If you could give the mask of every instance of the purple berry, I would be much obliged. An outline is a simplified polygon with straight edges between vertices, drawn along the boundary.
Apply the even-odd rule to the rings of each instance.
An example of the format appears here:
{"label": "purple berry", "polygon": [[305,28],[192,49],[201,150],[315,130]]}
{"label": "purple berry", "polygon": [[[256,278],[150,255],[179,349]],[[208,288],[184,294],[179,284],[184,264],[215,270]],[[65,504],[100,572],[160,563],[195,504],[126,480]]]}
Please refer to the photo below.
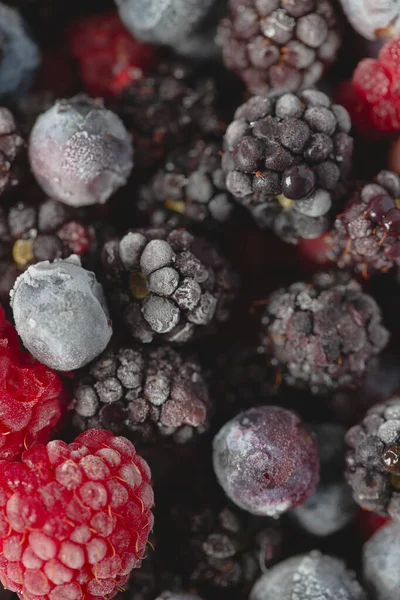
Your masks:
{"label": "purple berry", "polygon": [[260,406],[241,413],[224,425],[215,438],[213,444],[213,459],[214,469],[218,480],[228,497],[240,507],[256,515],[276,517],[305,501],[307,497],[315,491],[319,475],[319,461],[317,444],[312,433],[296,414],[283,408],[272,406]]}

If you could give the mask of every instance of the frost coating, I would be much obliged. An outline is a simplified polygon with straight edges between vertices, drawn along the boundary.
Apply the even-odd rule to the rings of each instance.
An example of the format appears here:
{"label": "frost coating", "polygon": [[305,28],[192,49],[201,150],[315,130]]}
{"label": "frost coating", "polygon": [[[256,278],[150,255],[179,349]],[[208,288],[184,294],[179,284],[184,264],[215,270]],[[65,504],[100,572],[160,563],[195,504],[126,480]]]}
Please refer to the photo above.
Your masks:
{"label": "frost coating", "polygon": [[133,166],[133,150],[131,138],[118,116],[103,107],[101,103],[83,95],[78,95],[68,100],[61,100],[39,117],[34,126],[30,137],[29,157],[32,170],[42,189],[52,198],[76,207],[105,203],[118,188],[126,184]]}
{"label": "frost coating", "polygon": [[363,577],[366,586],[373,600],[397,600],[400,596],[400,572],[399,568],[400,548],[400,526],[394,522],[386,525],[378,530],[368,541],[364,546],[363,551]]}
{"label": "frost coating", "polygon": [[7,96],[20,95],[27,91],[29,87],[34,73],[40,62],[40,53],[38,47],[29,36],[25,29],[25,25],[18,12],[14,9],[0,3],[0,98]]}
{"label": "frost coating", "polygon": [[356,580],[353,572],[347,570],[344,561],[322,554],[318,551],[313,551],[308,554],[294,557],[284,561],[272,568],[256,582],[250,594],[250,600],[299,600],[366,600],[366,595]]}
{"label": "frost coating", "polygon": [[65,371],[81,368],[96,357],[103,351],[111,337],[112,329],[108,319],[108,313],[101,286],[97,281],[94,274],[82,268],[78,256],[72,256],[68,259],[54,262],[44,261],[31,266],[17,280],[11,294],[11,302],[16,328],[26,348],[41,362],[54,369]]}
{"label": "frost coating", "polygon": [[369,40],[385,39],[399,34],[400,30],[400,0],[341,0],[342,7],[349,21],[356,31]]}

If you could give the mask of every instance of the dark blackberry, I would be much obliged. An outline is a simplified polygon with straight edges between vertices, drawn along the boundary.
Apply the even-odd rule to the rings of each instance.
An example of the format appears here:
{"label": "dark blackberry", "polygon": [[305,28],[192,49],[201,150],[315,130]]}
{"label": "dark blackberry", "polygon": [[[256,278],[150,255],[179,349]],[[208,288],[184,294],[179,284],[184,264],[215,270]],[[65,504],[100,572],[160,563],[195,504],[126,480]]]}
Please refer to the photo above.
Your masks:
{"label": "dark blackberry", "polygon": [[8,302],[8,296],[17,276],[32,264],[46,260],[52,261],[59,258],[66,258],[72,254],[78,254],[82,259],[84,267],[93,268],[95,261],[95,250],[110,237],[113,232],[112,227],[101,222],[87,209],[73,209],[50,198],[37,204],[22,202],[17,203],[7,210],[0,207],[0,297],[3,302]]}
{"label": "dark blackberry", "polygon": [[176,343],[187,342],[195,333],[208,332],[211,325],[228,319],[230,305],[236,296],[238,281],[230,266],[214,247],[201,238],[194,237],[185,229],[135,229],[120,239],[108,242],[103,246],[102,257],[105,273],[105,290],[108,295],[110,309],[116,318],[121,316],[131,335],[145,344],[157,338]]}
{"label": "dark blackberry", "polygon": [[346,435],[346,441],[348,448],[346,459],[346,478],[352,488],[354,500],[363,508],[377,513],[381,515],[388,515],[396,519],[400,519],[400,472],[399,468],[400,460],[400,395],[395,395],[388,400],[371,408],[361,422],[349,430]]}
{"label": "dark blackberry", "polygon": [[80,432],[94,428],[105,428],[118,435],[122,435],[136,442],[140,439],[143,443],[154,442],[158,437],[172,436],[176,442],[185,442],[207,429],[211,408],[208,392],[199,363],[192,357],[186,357],[170,347],[153,348],[134,345],[109,348],[84,371],[80,375],[76,382],[72,412],[72,424]]}
{"label": "dark blackberry", "polygon": [[272,98],[255,96],[237,109],[234,120],[227,129],[224,140],[225,153],[223,159],[227,187],[239,203],[248,209],[259,226],[272,228],[278,236],[294,244],[301,238],[317,238],[328,228],[332,205],[343,195],[351,165],[353,139],[348,135],[351,125],[347,111],[341,106],[333,104],[327,95],[315,90],[306,90],[297,95],[288,93]]}
{"label": "dark blackberry", "polygon": [[7,108],[0,107],[0,199],[5,192],[16,186],[19,182],[19,171],[18,167],[22,157],[24,146],[24,141],[18,133],[16,123],[12,114]]}
{"label": "dark blackberry", "polygon": [[198,140],[189,146],[177,149],[168,155],[164,165],[156,174],[150,183],[143,186],[139,193],[139,202],[141,210],[150,215],[152,224],[156,226],[163,224],[172,216],[186,222],[200,223],[204,222],[218,224],[225,222],[231,217],[234,205],[233,201],[225,186],[225,179],[221,165],[221,144],[214,142],[208,142],[204,140]]}
{"label": "dark blackberry", "polygon": [[195,68],[186,62],[170,61],[162,61],[151,76],[142,78],[123,92],[116,110],[134,137],[136,153],[135,158],[135,166],[151,166],[164,159],[167,153],[178,145],[190,142],[197,136],[214,139],[221,139],[224,129],[219,118],[216,84],[212,78],[199,76]]}
{"label": "dark blackberry", "polygon": [[390,171],[382,171],[377,175],[376,182],[365,184],[347,204],[342,212],[336,219],[334,228],[328,239],[331,248],[330,257],[336,260],[339,267],[351,268],[365,274],[377,271],[385,272],[395,265],[400,266],[400,178],[397,174]]}
{"label": "dark blackberry", "polygon": [[272,356],[272,363],[283,370],[283,377],[289,385],[309,388],[314,393],[321,393],[342,387],[356,386],[361,384],[370,360],[382,351],[388,341],[389,333],[383,325],[380,309],[373,298],[363,292],[361,286],[346,273],[320,273],[315,276],[310,284],[301,282],[293,284],[287,289],[280,289],[271,296],[262,320],[262,342],[266,352]]}
{"label": "dark blackberry", "polygon": [[222,48],[225,65],[242,78],[246,85],[252,93],[280,92],[284,91],[293,92],[315,85],[322,76],[326,68],[334,62],[342,41],[342,33],[341,20],[333,2],[329,0],[230,0],[228,16],[221,21],[218,40]]}

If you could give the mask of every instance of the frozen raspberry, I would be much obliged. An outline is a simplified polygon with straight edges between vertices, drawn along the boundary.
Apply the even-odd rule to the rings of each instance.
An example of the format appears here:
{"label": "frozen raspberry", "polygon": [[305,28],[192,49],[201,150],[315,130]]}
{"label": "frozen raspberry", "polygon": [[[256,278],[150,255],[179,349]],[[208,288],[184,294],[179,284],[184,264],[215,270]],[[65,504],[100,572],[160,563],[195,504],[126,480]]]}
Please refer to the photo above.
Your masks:
{"label": "frozen raspberry", "polygon": [[387,524],[383,527],[379,529],[363,547],[363,553],[362,572],[365,585],[373,600],[394,600],[398,594],[400,583],[400,575],[398,567],[398,562],[400,554],[400,525],[394,522]]}
{"label": "frozen raspberry", "polygon": [[97,281],[94,273],[82,268],[79,257],[72,255],[67,259],[53,262],[45,261],[32,265],[17,279],[11,294],[11,305],[17,330],[25,346],[38,360],[54,369],[65,371],[81,368],[95,358],[105,349],[112,335],[112,329],[101,285]]}
{"label": "frozen raspberry", "polygon": [[388,38],[396,35],[400,33],[400,4],[399,0],[385,0],[377,2],[374,0],[340,0],[346,16],[356,31],[369,40],[378,40]]}
{"label": "frozen raspberry", "polygon": [[229,498],[240,507],[256,515],[277,517],[305,501],[315,490],[319,476],[319,466],[318,449],[314,436],[296,414],[283,408],[272,406],[260,406],[241,413],[224,425],[214,439],[213,446],[213,461],[215,473],[220,484]]}
{"label": "frozen raspberry", "polygon": [[144,73],[150,68],[155,58],[155,51],[151,46],[134,39],[124,26],[116,13],[107,13],[84,18],[72,25],[69,30],[68,37],[68,43],[71,53],[79,62],[80,75],[86,89],[91,96],[115,96],[125,87],[142,77]]}
{"label": "frozen raspberry", "polygon": [[15,330],[11,324],[5,320],[4,311],[0,304],[0,362],[1,366],[0,375],[1,403],[0,428],[0,460],[14,460],[20,457],[23,451],[35,443],[46,443],[60,418],[66,398],[61,381],[55,373],[45,366],[33,360],[31,356],[20,350],[18,338]]}
{"label": "frozen raspberry", "polygon": [[292,557],[282,562],[271,569],[257,581],[250,594],[250,600],[268,600],[278,598],[282,600],[293,600],[297,598],[304,600],[326,600],[330,599],[357,600],[367,600],[367,596],[357,581],[354,573],[346,568],[344,562],[336,558],[323,554],[315,550],[308,554]]}
{"label": "frozen raspberry", "polygon": [[336,220],[334,228],[327,239],[327,243],[330,247],[329,256],[336,261],[339,267],[351,268],[366,275],[379,271],[386,272],[395,265],[400,267],[400,205],[398,199],[400,195],[400,177],[395,173],[388,171],[381,171],[377,176],[375,182],[366,184],[352,197]]}
{"label": "frozen raspberry", "polygon": [[230,0],[228,16],[221,21],[218,37],[223,53],[225,65],[241,77],[251,92],[255,94],[264,94],[272,90],[276,92],[295,92],[300,89],[310,88],[317,83],[328,66],[334,62],[342,41],[341,20],[334,4],[329,0]]}
{"label": "frozen raspberry", "polygon": [[1,525],[0,542],[1,546],[0,577],[5,587],[17,592],[20,598],[26,600],[84,600],[112,599],[128,578],[132,569],[140,567],[149,534],[153,524],[151,509],[153,505],[153,493],[150,483],[150,471],[146,462],[137,454],[133,445],[123,437],[115,437],[110,432],[98,430],[83,433],[70,445],[58,440],[44,445],[37,445],[23,453],[21,463],[1,463],[0,483],[2,491],[0,521]]}
{"label": "frozen raspberry", "polygon": [[372,358],[383,350],[388,341],[389,333],[383,325],[380,309],[373,298],[362,291],[361,286],[346,273],[317,273],[310,284],[301,282],[293,284],[287,289],[280,289],[271,295],[262,322],[262,343],[267,353],[272,356],[272,363],[283,370],[283,377],[289,385],[308,388],[314,393],[323,393],[337,388],[361,385]]}
{"label": "frozen raspberry", "polygon": [[364,510],[360,510],[357,516],[356,524],[361,534],[362,538],[366,541],[370,539],[374,534],[378,530],[391,520],[387,517],[383,517],[374,513]]}
{"label": "frozen raspberry", "polygon": [[78,95],[68,100],[61,100],[37,119],[30,136],[29,155],[31,168],[40,186],[50,197],[75,207],[85,206],[105,202],[120,187],[126,184],[133,165],[133,151],[131,138],[117,115],[105,109],[101,101],[95,101],[84,95]]}
{"label": "frozen raspberry", "polygon": [[222,163],[226,176],[226,186],[238,202],[247,208],[259,226],[272,228],[278,236],[291,243],[297,243],[300,238],[317,238],[328,228],[332,205],[343,195],[351,167],[353,140],[349,134],[351,126],[349,115],[344,107],[332,103],[327,95],[317,90],[305,90],[298,95],[287,93],[271,98],[255,96],[237,109],[233,122],[228,127],[224,138],[225,152]]}
{"label": "frozen raspberry", "polygon": [[25,24],[20,15],[16,10],[0,2],[0,98],[22,95],[26,92],[30,85],[34,74],[40,62],[40,55],[38,47],[29,36],[26,29]]}
{"label": "frozen raspberry", "polygon": [[185,343],[197,333],[210,333],[211,326],[227,320],[230,314],[231,305],[238,292],[238,281],[228,262],[207,241],[192,235],[185,229],[170,229],[166,227],[158,229],[140,229],[129,232],[119,240],[110,241],[104,245],[102,254],[105,280],[105,289],[113,316],[123,320],[131,335],[143,343],[149,343],[156,339],[161,339],[176,343]]}
{"label": "frozen raspberry", "polygon": [[18,167],[22,157],[24,144],[22,137],[18,133],[16,123],[12,114],[6,107],[0,107],[0,199],[5,192],[18,184],[20,175]]}

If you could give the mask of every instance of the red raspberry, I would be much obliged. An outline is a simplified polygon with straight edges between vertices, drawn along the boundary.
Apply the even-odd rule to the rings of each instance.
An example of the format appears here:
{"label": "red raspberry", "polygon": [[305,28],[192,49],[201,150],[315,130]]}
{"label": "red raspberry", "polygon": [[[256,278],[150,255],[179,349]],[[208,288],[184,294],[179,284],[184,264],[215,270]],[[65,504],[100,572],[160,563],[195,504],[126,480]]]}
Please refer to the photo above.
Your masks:
{"label": "red raspberry", "polygon": [[61,380],[52,370],[36,361],[28,354],[21,351],[18,336],[13,326],[5,320],[4,311],[0,304],[0,396],[1,400],[0,411],[0,459],[7,460],[17,459],[26,448],[34,443],[43,443],[48,441],[50,435],[60,418],[66,397]]}
{"label": "red raspberry", "polygon": [[375,513],[364,510],[361,510],[358,515],[356,521],[357,526],[359,530],[364,541],[366,541],[379,529],[384,525],[392,520],[387,517],[383,517]]}
{"label": "red raspberry", "polygon": [[24,600],[110,600],[127,580],[131,570],[140,567],[148,537],[153,525],[153,491],[150,485],[150,471],[146,462],[137,454],[133,445],[125,438],[115,436],[106,430],[90,430],[78,436],[72,445],[59,440],[43,445],[37,445],[23,453],[21,462],[0,462],[0,577],[5,587],[14,591]]}
{"label": "red raspberry", "polygon": [[72,253],[82,256],[89,250],[91,242],[91,236],[88,228],[78,221],[69,221],[59,230],[58,235],[70,249]]}
{"label": "red raspberry", "polygon": [[140,79],[151,66],[154,61],[156,53],[152,46],[143,42],[135,40],[121,22],[117,13],[113,12],[81,19],[70,28],[68,35],[68,43],[71,54],[80,62],[80,75],[89,94],[109,97],[119,94],[123,88]]}

